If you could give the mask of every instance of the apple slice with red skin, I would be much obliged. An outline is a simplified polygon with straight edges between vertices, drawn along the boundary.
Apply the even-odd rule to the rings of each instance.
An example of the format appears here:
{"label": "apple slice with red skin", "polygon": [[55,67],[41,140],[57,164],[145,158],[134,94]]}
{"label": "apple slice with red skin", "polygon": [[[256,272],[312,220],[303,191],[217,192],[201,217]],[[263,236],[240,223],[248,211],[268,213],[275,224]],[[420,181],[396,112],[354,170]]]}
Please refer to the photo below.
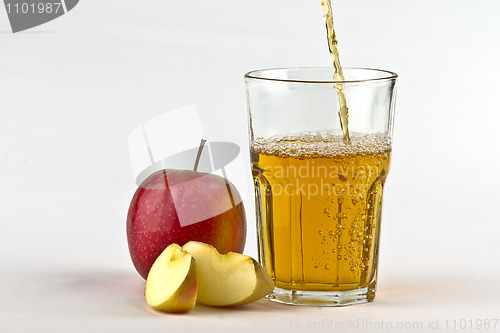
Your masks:
{"label": "apple slice with red skin", "polygon": [[195,258],[198,284],[198,296],[197,301],[204,304],[214,306],[232,306],[245,304],[253,302],[269,294],[274,290],[274,283],[269,275],[260,264],[250,257],[242,254],[232,252],[222,255],[211,245],[199,242],[191,241],[182,247]]}
{"label": "apple slice with red skin", "polygon": [[145,295],[146,302],[152,307],[163,311],[172,312],[186,312],[191,310],[195,306],[197,297],[197,281],[195,261],[191,255],[185,251],[177,244],[170,244],[158,257],[153,264],[146,280]]}

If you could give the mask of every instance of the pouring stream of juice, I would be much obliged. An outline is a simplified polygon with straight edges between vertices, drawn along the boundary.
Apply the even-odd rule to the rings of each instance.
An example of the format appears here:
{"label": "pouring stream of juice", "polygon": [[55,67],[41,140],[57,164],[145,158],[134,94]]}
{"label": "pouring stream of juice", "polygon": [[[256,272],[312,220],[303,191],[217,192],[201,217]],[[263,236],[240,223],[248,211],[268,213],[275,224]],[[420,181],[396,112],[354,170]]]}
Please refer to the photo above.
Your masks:
{"label": "pouring stream of juice", "polygon": [[[333,17],[331,5],[331,0],[321,0],[321,6],[325,16],[326,27],[327,31],[328,45],[334,68],[334,74],[333,79],[336,81],[343,81],[344,79],[342,68],[340,64],[338,48],[337,46],[338,42],[335,33],[333,23]],[[343,133],[343,140],[346,144],[350,144],[350,139],[348,127],[348,110],[346,98],[342,83],[335,84],[335,89],[337,93],[340,105],[339,116]]]}

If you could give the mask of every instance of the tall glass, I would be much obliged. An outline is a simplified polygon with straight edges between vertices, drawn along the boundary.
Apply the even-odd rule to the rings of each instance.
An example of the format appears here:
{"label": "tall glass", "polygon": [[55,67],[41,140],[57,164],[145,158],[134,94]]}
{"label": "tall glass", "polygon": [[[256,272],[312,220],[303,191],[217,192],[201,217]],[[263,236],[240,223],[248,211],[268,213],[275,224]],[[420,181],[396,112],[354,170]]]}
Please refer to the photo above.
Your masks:
{"label": "tall glass", "polygon": [[[253,71],[245,75],[248,107],[251,165],[255,190],[259,260],[272,277],[276,285],[275,291],[267,298],[278,302],[297,305],[339,306],[373,301],[375,295],[383,188],[390,166],[397,74],[382,70],[355,68],[344,68],[345,81],[333,81],[333,68],[286,68]],[[343,135],[338,113],[340,107],[337,91],[344,89],[349,113],[348,129],[350,140]]]}

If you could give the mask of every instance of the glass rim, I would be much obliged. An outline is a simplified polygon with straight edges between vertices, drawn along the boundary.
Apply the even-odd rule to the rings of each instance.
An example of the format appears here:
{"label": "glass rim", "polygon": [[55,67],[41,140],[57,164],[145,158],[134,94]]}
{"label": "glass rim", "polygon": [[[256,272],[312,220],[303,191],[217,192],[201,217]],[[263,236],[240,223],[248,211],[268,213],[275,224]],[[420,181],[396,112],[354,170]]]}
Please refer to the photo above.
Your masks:
{"label": "glass rim", "polygon": [[294,83],[302,83],[325,84],[334,84],[355,83],[359,83],[377,81],[389,80],[398,78],[398,74],[394,72],[387,70],[378,69],[361,67],[342,67],[343,70],[358,70],[371,71],[380,73],[384,73],[388,74],[382,77],[365,79],[347,80],[309,80],[287,79],[272,78],[270,77],[254,76],[258,73],[262,73],[266,71],[287,70],[333,70],[333,67],[285,67],[281,68],[271,68],[255,70],[246,73],[244,76],[245,79],[257,80]]}

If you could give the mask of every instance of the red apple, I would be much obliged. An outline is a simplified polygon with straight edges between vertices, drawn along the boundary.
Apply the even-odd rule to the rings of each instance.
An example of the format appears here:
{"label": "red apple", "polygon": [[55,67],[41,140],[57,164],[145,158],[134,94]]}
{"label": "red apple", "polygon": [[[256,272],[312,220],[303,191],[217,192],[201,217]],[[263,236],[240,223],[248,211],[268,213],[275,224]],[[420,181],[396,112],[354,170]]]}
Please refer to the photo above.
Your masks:
{"label": "red apple", "polygon": [[234,252],[243,253],[246,237],[246,219],[242,200],[236,188],[228,181],[220,176],[188,170],[160,170],[148,177],[140,186],[135,193],[130,206],[127,219],[127,235],[130,254],[135,267],[141,276],[146,279],[151,267],[156,259],[166,247],[173,243],[183,245],[189,241],[199,241],[213,245],[221,253]]}

